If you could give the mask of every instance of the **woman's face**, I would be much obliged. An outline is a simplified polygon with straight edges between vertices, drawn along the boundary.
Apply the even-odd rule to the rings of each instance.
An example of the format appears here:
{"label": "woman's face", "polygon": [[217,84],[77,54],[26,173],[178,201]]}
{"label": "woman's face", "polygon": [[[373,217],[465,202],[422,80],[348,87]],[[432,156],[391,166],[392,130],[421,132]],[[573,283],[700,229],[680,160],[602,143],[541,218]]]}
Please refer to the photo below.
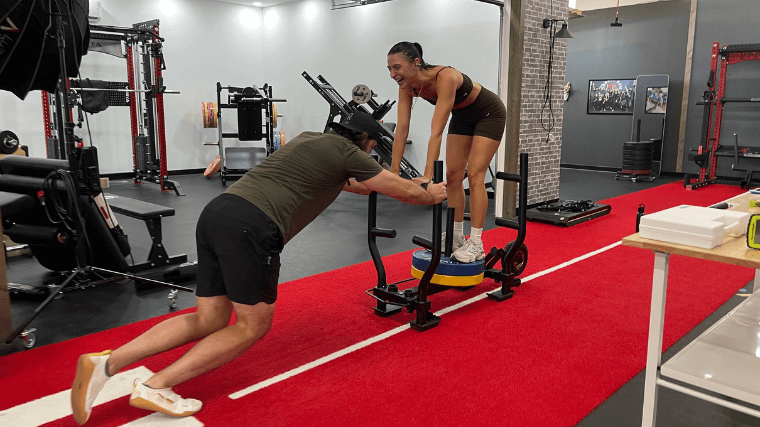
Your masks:
{"label": "woman's face", "polygon": [[390,77],[396,81],[400,88],[407,88],[415,79],[417,75],[418,69],[414,64],[409,62],[400,52],[396,54],[388,55],[387,59],[388,69],[390,73]]}

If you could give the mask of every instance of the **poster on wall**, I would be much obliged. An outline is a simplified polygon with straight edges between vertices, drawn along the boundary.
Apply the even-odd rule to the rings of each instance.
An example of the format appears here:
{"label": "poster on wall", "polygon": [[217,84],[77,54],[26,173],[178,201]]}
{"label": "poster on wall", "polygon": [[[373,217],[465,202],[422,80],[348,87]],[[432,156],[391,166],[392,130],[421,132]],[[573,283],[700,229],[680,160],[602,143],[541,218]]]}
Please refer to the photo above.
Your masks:
{"label": "poster on wall", "polygon": [[645,113],[650,114],[665,114],[667,105],[667,101],[668,87],[648,87],[646,93],[646,100]]}
{"label": "poster on wall", "polygon": [[589,86],[587,108],[587,114],[633,114],[635,97],[635,79],[609,79],[605,80],[589,80]]}

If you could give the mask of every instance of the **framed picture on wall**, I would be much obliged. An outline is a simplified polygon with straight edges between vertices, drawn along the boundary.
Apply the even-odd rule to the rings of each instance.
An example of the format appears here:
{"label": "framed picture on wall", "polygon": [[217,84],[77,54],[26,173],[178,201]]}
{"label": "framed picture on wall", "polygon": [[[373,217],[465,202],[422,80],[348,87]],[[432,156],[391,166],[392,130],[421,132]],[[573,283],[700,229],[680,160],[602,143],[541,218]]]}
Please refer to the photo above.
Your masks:
{"label": "framed picture on wall", "polygon": [[635,79],[609,79],[605,80],[590,80],[589,85],[587,107],[587,114],[633,114],[635,97]]}
{"label": "framed picture on wall", "polygon": [[646,93],[646,98],[645,113],[650,114],[665,114],[667,105],[668,87],[648,87]]}

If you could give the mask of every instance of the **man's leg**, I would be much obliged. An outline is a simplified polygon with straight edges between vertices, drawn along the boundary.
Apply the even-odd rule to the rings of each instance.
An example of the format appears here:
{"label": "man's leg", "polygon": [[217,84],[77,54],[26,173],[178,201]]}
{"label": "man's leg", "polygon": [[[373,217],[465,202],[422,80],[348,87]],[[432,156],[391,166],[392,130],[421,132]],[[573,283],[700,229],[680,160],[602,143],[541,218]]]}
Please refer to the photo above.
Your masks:
{"label": "man's leg", "polygon": [[189,342],[199,339],[223,328],[229,323],[233,304],[224,295],[214,297],[197,297],[197,311],[168,319],[158,324],[125,345],[112,352],[108,351],[102,353],[81,355],[78,361],[77,372],[72,386],[71,401],[73,414],[78,424],[84,424],[89,418],[93,403],[106,381],[124,367],[150,356],[169,350]]}
{"label": "man's leg", "polygon": [[223,365],[235,359],[250,348],[270,330],[274,312],[274,304],[259,303],[254,305],[239,304],[232,302],[237,318],[237,322],[209,335],[200,341],[179,359],[147,380],[145,384],[153,388],[169,388]]}
{"label": "man's leg", "polygon": [[182,417],[196,414],[202,407],[202,403],[195,399],[184,399],[171,390],[173,386],[219,367],[240,356],[269,331],[274,311],[274,305],[261,302],[254,305],[233,303],[238,321],[204,338],[179,359],[166,368],[156,374],[143,384],[135,380],[135,387],[130,399],[130,405],[138,408],[160,412],[171,416]]}
{"label": "man's leg", "polygon": [[205,337],[227,326],[231,316],[232,304],[226,296],[216,296],[214,297],[196,297],[197,311],[170,318],[158,324],[123,346],[113,351],[108,361],[108,375],[112,376],[127,366],[148,357]]}

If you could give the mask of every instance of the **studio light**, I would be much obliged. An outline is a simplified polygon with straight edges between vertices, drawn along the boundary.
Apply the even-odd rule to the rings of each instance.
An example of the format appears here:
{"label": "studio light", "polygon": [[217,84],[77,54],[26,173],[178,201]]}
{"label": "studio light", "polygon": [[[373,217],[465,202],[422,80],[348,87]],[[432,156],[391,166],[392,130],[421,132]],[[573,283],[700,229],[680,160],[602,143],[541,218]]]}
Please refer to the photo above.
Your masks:
{"label": "studio light", "polygon": [[[50,92],[55,91],[64,63],[66,75],[77,76],[82,55],[86,54],[90,36],[88,16],[89,10],[89,0],[19,0],[0,2],[0,90],[10,91],[23,101],[29,91],[41,89]],[[61,24],[56,23],[60,16]],[[59,50],[59,41],[62,46]]]}

